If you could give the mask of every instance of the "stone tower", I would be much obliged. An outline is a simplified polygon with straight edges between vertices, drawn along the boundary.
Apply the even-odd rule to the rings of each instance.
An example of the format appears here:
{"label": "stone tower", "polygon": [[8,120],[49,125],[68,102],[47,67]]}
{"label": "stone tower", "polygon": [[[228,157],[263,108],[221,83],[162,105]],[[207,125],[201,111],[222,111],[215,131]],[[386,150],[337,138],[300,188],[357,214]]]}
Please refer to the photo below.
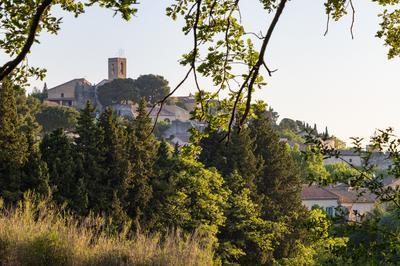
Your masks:
{"label": "stone tower", "polygon": [[126,77],[126,58],[122,58],[119,57],[115,58],[109,58],[108,61],[108,78],[109,80],[120,79],[125,79]]}

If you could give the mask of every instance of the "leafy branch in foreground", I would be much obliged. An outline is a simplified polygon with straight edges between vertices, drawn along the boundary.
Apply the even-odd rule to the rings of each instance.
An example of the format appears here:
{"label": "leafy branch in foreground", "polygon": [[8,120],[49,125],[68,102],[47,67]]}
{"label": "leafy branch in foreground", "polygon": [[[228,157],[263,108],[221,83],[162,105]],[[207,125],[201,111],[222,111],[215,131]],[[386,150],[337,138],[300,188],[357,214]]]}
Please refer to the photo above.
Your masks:
{"label": "leafy branch in foreground", "polygon": [[0,27],[2,30],[2,39],[0,39],[0,49],[11,59],[3,64],[0,68],[0,80],[13,73],[14,80],[18,81],[20,85],[26,85],[27,78],[32,76],[43,79],[45,73],[44,69],[28,66],[24,61],[34,43],[39,43],[39,32],[46,31],[52,34],[57,34],[60,30],[62,19],[61,17],[57,17],[52,14],[52,8],[59,6],[62,10],[73,13],[76,17],[84,12],[86,7],[92,6],[96,4],[102,7],[112,9],[116,13],[120,13],[124,20],[128,20],[135,14],[137,10],[133,5],[139,4],[137,0],[118,1],[116,0],[91,0],[87,1],[67,0],[39,0],[29,1],[5,0],[0,2]]}

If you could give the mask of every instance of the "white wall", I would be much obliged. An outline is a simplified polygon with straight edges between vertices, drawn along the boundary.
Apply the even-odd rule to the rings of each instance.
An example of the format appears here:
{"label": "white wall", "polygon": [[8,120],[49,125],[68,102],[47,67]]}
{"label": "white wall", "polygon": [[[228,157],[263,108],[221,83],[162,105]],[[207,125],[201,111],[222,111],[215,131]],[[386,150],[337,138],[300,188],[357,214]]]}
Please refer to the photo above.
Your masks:
{"label": "white wall", "polygon": [[333,200],[302,200],[303,205],[310,209],[313,207],[311,206],[317,205],[324,208],[330,207],[334,207],[334,208],[338,206],[338,204],[337,200],[331,199]]}

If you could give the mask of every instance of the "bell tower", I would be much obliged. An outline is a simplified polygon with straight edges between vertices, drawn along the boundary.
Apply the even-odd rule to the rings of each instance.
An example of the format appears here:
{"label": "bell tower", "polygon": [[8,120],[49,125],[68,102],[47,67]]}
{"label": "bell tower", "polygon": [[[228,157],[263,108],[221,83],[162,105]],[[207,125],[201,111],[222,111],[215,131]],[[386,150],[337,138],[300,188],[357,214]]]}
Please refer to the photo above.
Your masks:
{"label": "bell tower", "polygon": [[108,61],[108,78],[109,80],[120,79],[126,79],[126,68],[127,70],[126,63],[126,58],[118,57],[116,58],[109,58]]}

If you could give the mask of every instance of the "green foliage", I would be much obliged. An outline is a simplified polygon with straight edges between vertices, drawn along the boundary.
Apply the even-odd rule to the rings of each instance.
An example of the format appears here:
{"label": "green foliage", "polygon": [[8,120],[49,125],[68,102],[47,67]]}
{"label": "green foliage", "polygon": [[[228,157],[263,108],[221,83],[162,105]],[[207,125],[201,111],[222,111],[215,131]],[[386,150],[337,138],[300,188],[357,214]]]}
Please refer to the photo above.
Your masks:
{"label": "green foliage", "polygon": [[137,78],[134,82],[135,90],[136,88],[136,93],[135,98],[136,102],[143,98],[148,102],[154,104],[162,100],[167,95],[171,92],[167,81],[162,76],[158,75],[149,74],[147,75],[142,75]]}
{"label": "green foliage", "polygon": [[61,128],[70,131],[74,130],[76,125],[79,114],[75,109],[69,107],[61,106],[52,107],[50,106],[42,106],[40,110],[36,115],[36,119],[38,123],[42,126],[44,132],[46,133]]}
{"label": "green foliage", "polygon": [[79,175],[76,163],[77,158],[77,154],[71,139],[66,135],[63,129],[58,129],[50,133],[46,134],[43,139],[40,146],[43,160],[45,161],[48,167],[50,178],[49,182],[51,187],[53,199],[60,204],[67,204],[68,207],[80,213],[82,213],[86,208],[88,203],[86,190],[81,188],[83,180],[79,178]]}
{"label": "green foliage", "polygon": [[203,165],[191,159],[185,158],[181,158],[169,180],[173,185],[174,189],[171,194],[167,196],[164,203],[163,220],[167,227],[179,227],[190,232],[196,230],[201,234],[208,235],[213,238],[213,245],[217,242],[216,236],[219,227],[225,222],[224,209],[228,195],[228,191],[223,187],[224,181],[220,174],[214,169],[205,169]]}
{"label": "green foliage", "polygon": [[170,89],[168,85],[168,81],[164,79],[164,77],[157,75],[150,74],[148,75],[141,75],[138,79],[134,80],[129,78],[127,79],[116,79],[110,82],[106,83],[98,88],[98,98],[102,105],[107,106],[120,103],[125,103],[129,101],[133,101],[137,103],[143,98],[148,102],[154,104],[161,100],[170,93]]}
{"label": "green foliage", "polygon": [[240,263],[240,265],[263,264],[271,260],[275,246],[277,236],[280,235],[285,228],[284,224],[275,223],[262,219],[259,206],[251,199],[251,192],[246,186],[246,181],[235,172],[226,179],[226,187],[229,192],[228,205],[225,210],[226,222],[220,230],[218,237],[221,243],[219,249],[220,255],[224,264]]}
{"label": "green foliage", "polygon": [[300,184],[299,173],[295,163],[292,159],[290,154],[286,148],[285,144],[279,141],[279,137],[268,118],[262,110],[255,110],[257,118],[250,123],[251,134],[255,142],[255,154],[263,159],[264,162],[262,174],[257,179],[257,186],[260,193],[266,196],[265,201],[265,215],[268,217],[276,217],[283,213],[289,213],[293,210],[299,210],[301,205],[300,198]]}
{"label": "green foliage", "polygon": [[280,121],[279,125],[279,129],[283,131],[287,130],[293,132],[299,132],[300,130],[298,125],[295,120],[293,120],[289,118],[284,118]]}
{"label": "green foliage", "polygon": [[26,161],[23,167],[23,174],[21,180],[21,190],[24,191],[33,190],[42,195],[46,196],[50,195],[49,177],[48,168],[46,162],[42,160],[42,156],[39,148],[39,144],[37,140],[38,132],[38,126],[33,117],[29,117],[29,118],[25,127],[25,134],[27,141],[28,148],[27,151],[28,156]]}
{"label": "green foliage", "polygon": [[127,79],[116,79],[106,83],[98,88],[97,92],[100,103],[104,106],[109,106],[114,104],[123,103],[135,99],[135,81],[129,78]]}
{"label": "green foliage", "polygon": [[311,183],[315,182],[320,184],[325,185],[332,183],[332,179],[334,176],[333,170],[334,166],[328,169],[332,169],[332,176],[324,165],[324,157],[322,154],[310,152],[314,149],[312,146],[307,146],[306,153],[301,153],[298,148],[292,149],[292,155],[301,170],[301,178],[304,183]]}
{"label": "green foliage", "polygon": [[339,162],[331,165],[327,165],[326,168],[330,175],[330,180],[333,180],[330,182],[346,183],[350,180],[354,178],[355,176],[359,175],[359,171],[356,169],[352,168],[347,164],[343,162]]}
{"label": "green foliage", "polygon": [[89,208],[98,213],[102,212],[103,204],[102,189],[106,178],[105,174],[106,174],[104,167],[105,159],[102,152],[102,146],[104,135],[102,130],[97,125],[94,116],[94,108],[88,100],[85,108],[81,112],[76,129],[76,132],[78,136],[75,140],[76,144],[76,149],[78,153],[76,162],[77,168],[77,172],[83,180],[86,188],[89,201]]}
{"label": "green foliage", "polygon": [[304,144],[305,142],[305,140],[300,136],[296,133],[291,130],[287,129],[284,129],[284,130],[280,132],[281,137],[285,138],[299,144]]}
{"label": "green foliage", "polygon": [[154,129],[154,135],[158,138],[156,139],[161,139],[166,131],[171,127],[171,123],[169,123],[165,121],[158,121]]}
{"label": "green foliage", "polygon": [[48,98],[48,91],[46,83],[45,82],[44,89],[43,87],[42,91],[38,90],[35,86],[34,88],[30,95],[31,96],[38,99],[41,103]]}
{"label": "green foliage", "polygon": [[153,174],[153,170],[154,158],[157,152],[157,142],[155,138],[151,133],[153,124],[147,113],[147,102],[142,98],[138,108],[138,114],[128,130],[128,158],[132,165],[132,170],[134,174],[133,181],[128,193],[128,200],[129,204],[128,209],[128,213],[130,217],[137,221],[141,221],[144,210],[147,206],[153,194],[150,184],[150,179]]}
{"label": "green foliage", "polygon": [[212,132],[208,137],[201,139],[201,145],[202,149],[199,159],[208,167],[214,167],[218,169],[224,177],[231,175],[235,170],[245,181],[247,187],[253,192],[252,196],[255,196],[255,180],[257,175],[259,175],[262,164],[262,160],[254,154],[253,149],[255,145],[254,139],[250,135],[250,131],[247,129],[243,129],[239,134],[237,130],[232,132],[231,141],[228,145],[221,141],[225,133],[223,132]]}
{"label": "green foliage", "polygon": [[7,202],[13,201],[14,202],[18,200],[22,195],[21,186],[22,168],[27,161],[27,155],[28,147],[26,137],[21,132],[21,121],[17,113],[16,97],[15,96],[14,88],[8,80],[4,80],[0,89],[0,188],[1,186],[0,196],[4,198]]}
{"label": "green foliage", "polygon": [[111,216],[119,224],[125,222],[128,218],[122,207],[127,206],[126,199],[129,187],[133,180],[132,167],[128,157],[127,140],[126,134],[121,126],[117,123],[116,118],[111,109],[107,108],[100,117],[99,122],[99,127],[104,135],[101,145],[104,156],[105,162],[103,166],[105,170],[104,176],[102,177],[104,181],[97,184],[100,187],[97,195],[97,200],[101,201],[102,211]]}
{"label": "green foliage", "polygon": [[[77,16],[85,12],[85,8],[94,5],[111,9],[120,14],[126,20],[130,19],[137,11],[135,7],[137,0],[127,0],[122,2],[115,0],[95,0],[83,1],[75,0],[71,1],[67,0],[59,0],[53,1],[47,0],[38,2],[36,1],[24,1],[6,0],[0,2],[0,28],[4,31],[0,40],[0,49],[6,54],[17,62],[16,66],[23,60],[30,49],[32,43],[38,43],[39,34],[44,31],[54,35],[59,32],[62,21],[61,17],[54,15],[55,6],[78,17]],[[45,70],[25,64],[21,64],[13,73],[13,79],[21,85],[26,85],[28,77],[34,76],[43,79],[45,74]],[[11,65],[10,61],[0,68],[1,75]]]}

